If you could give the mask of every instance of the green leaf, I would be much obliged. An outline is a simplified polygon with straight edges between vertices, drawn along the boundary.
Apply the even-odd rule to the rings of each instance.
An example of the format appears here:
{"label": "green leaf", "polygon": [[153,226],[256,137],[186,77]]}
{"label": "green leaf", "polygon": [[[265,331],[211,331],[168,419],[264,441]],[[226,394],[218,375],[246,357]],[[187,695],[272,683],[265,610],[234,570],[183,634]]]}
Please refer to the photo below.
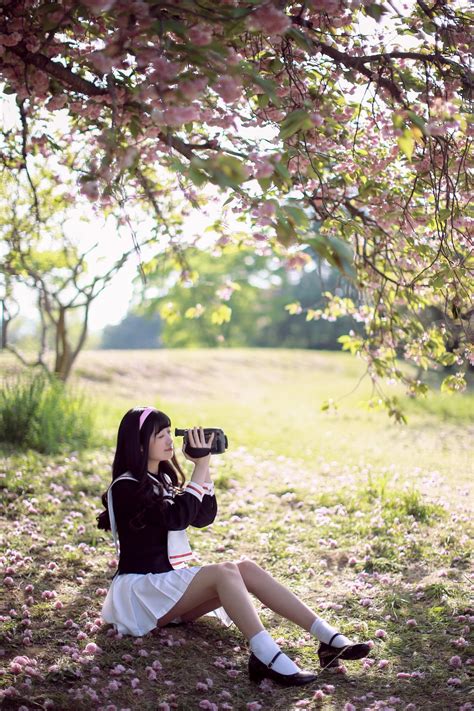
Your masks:
{"label": "green leaf", "polygon": [[294,302],[289,304],[288,304],[283,308],[288,311],[290,315],[297,315],[302,313],[302,308],[300,302]]}
{"label": "green leaf", "polygon": [[297,234],[292,224],[287,220],[280,217],[277,221],[275,228],[276,233],[278,241],[285,246],[289,246],[297,242],[298,238]]}
{"label": "green leaf", "polygon": [[271,187],[272,183],[272,179],[270,178],[260,178],[259,177],[258,182],[263,191],[266,192]]}
{"label": "green leaf", "polygon": [[293,27],[286,31],[285,37],[289,38],[294,40],[298,47],[299,47],[305,51],[312,52],[314,48],[314,44],[306,35],[306,34],[299,29]]}
{"label": "green leaf", "polygon": [[413,154],[415,144],[415,140],[413,135],[409,129],[405,129],[402,135],[398,137],[397,142],[401,150],[410,161]]}
{"label": "green leaf", "polygon": [[247,74],[253,83],[259,85],[275,106],[279,107],[282,103],[276,93],[277,86],[276,82],[268,78],[262,76],[252,64],[242,62],[241,65],[242,71]]}
{"label": "green leaf", "polygon": [[232,313],[232,309],[225,304],[221,304],[218,308],[213,311],[211,315],[211,323],[215,325],[221,325],[226,322],[230,321]]}
{"label": "green leaf", "polygon": [[337,268],[350,279],[355,279],[357,274],[354,266],[352,249],[348,243],[332,235],[323,235],[317,234],[309,239],[305,237],[305,242],[315,250],[315,252],[328,262]]}
{"label": "green leaf", "polygon": [[375,3],[373,3],[365,7],[365,13],[374,19],[379,22],[383,14],[387,13],[386,7]]}
{"label": "green leaf", "polygon": [[284,118],[280,125],[280,132],[279,137],[283,140],[290,137],[299,131],[306,131],[312,129],[314,125],[308,113],[305,109],[297,109]]}
{"label": "green leaf", "polygon": [[204,172],[200,170],[195,166],[191,163],[187,169],[187,173],[192,182],[198,187],[200,187],[208,181],[208,176]]}
{"label": "green leaf", "polygon": [[308,217],[304,210],[298,207],[289,205],[284,205],[283,209],[291,219],[292,219],[296,226],[304,228],[308,226]]}
{"label": "green leaf", "polygon": [[407,114],[409,117],[412,123],[413,124],[419,128],[425,135],[426,133],[426,123],[424,119],[418,115],[413,111],[408,111]]}
{"label": "green leaf", "polygon": [[281,161],[275,161],[275,171],[282,179],[284,183],[290,186],[292,185],[292,179],[290,174],[285,164]]}

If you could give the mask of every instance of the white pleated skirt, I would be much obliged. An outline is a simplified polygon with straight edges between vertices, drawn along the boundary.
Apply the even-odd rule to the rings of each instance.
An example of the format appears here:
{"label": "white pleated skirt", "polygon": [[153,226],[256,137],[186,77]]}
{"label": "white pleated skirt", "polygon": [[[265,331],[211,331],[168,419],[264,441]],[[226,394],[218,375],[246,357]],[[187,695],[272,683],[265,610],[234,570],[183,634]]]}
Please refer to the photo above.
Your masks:
{"label": "white pleated skirt", "polygon": [[[135,574],[129,574],[117,575],[112,582],[102,607],[102,618],[105,622],[113,625],[117,632],[128,635],[139,636],[145,635],[157,626],[157,620],[164,616],[179,601],[196,574],[203,566],[192,566],[161,573]],[[227,627],[233,623],[222,606],[210,612],[205,615],[216,618]]]}

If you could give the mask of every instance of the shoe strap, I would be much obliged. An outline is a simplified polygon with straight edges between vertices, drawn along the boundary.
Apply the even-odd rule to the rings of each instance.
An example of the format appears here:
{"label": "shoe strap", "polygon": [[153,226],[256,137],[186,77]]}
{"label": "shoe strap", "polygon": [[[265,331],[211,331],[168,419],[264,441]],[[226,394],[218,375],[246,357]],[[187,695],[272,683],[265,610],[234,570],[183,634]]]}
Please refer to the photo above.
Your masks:
{"label": "shoe strap", "polygon": [[329,646],[332,646],[332,643],[334,639],[338,636],[342,636],[342,634],[340,633],[335,633],[331,638],[328,643]]}
{"label": "shoe strap", "polygon": [[267,666],[270,670],[272,667],[272,666],[276,660],[282,653],[282,652],[280,649],[275,655]]}

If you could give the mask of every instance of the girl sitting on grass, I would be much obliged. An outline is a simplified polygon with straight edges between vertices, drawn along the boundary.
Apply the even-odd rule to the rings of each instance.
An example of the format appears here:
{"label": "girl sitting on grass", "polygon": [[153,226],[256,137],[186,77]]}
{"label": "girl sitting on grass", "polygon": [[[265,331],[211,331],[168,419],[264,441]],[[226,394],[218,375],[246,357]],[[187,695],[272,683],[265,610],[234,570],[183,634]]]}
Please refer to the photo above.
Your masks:
{"label": "girl sitting on grass", "polygon": [[294,594],[251,560],[204,565],[188,565],[193,557],[185,530],[188,526],[203,527],[211,524],[216,517],[217,505],[209,470],[210,450],[213,435],[206,441],[202,428],[195,427],[187,432],[192,455],[183,450],[185,457],[195,465],[191,479],[185,486],[185,478],[174,453],[170,418],[152,407],[139,407],[127,411],[120,424],[113,467],[113,480],[102,500],[106,510],[98,516],[98,528],[111,531],[117,546],[117,531],[120,548],[118,568],[103,605],[102,618],[124,634],[142,636],[158,626],[191,622],[204,615],[215,616],[225,625],[235,624],[248,641],[251,653],[248,667],[250,679],[257,682],[267,677],[284,686],[296,686],[313,682],[318,675],[299,668],[280,648],[263,626],[249,594],[251,593],[270,609],[308,631],[319,641],[318,655],[322,668],[338,666],[339,660],[360,659],[368,655],[371,647],[365,643],[355,644],[334,629]]}

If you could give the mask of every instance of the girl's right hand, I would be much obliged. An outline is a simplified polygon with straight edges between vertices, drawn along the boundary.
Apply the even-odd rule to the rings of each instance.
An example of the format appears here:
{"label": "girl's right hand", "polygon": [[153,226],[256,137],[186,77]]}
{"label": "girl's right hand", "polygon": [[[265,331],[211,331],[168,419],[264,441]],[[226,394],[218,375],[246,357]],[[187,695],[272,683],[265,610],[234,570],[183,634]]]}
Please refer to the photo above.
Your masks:
{"label": "girl's right hand", "polygon": [[198,451],[190,453],[186,451],[186,446],[183,441],[183,446],[182,450],[185,458],[194,463],[200,462],[204,463],[208,463],[210,459],[210,451],[214,438],[215,433],[211,433],[207,440],[205,439],[205,435],[202,427],[195,427],[187,431],[188,446]]}

